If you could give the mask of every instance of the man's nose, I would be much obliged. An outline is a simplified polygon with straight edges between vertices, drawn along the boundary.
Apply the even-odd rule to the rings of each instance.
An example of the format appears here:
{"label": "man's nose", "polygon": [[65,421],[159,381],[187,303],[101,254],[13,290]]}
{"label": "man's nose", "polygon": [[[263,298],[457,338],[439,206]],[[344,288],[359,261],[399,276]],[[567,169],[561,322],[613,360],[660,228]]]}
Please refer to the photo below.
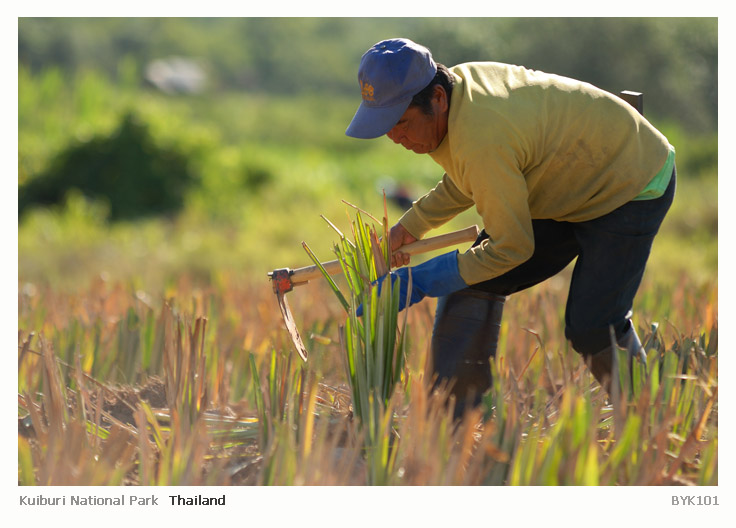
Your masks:
{"label": "man's nose", "polygon": [[401,136],[399,132],[396,127],[393,127],[387,134],[388,137],[394,142],[398,144],[400,141]]}

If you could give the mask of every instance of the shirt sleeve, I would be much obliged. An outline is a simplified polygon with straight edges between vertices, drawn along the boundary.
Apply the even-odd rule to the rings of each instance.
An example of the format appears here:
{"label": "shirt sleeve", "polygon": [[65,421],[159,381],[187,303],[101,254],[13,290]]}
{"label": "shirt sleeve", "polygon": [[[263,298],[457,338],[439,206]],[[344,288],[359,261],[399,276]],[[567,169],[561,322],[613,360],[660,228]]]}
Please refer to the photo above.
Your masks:
{"label": "shirt sleeve", "polygon": [[462,181],[467,185],[489,238],[481,243],[458,256],[458,266],[461,277],[470,285],[497,277],[529,259],[534,252],[534,240],[531,217],[528,202],[528,191],[526,181],[520,169],[514,149],[507,146],[497,145],[486,150],[478,149],[466,157],[462,169]]}
{"label": "shirt sleeve", "polygon": [[436,187],[413,203],[412,207],[399,219],[399,223],[413,236],[420,240],[428,231],[445,223],[455,216],[470,208],[474,203],[472,198],[465,195],[452,181],[446,173]]}

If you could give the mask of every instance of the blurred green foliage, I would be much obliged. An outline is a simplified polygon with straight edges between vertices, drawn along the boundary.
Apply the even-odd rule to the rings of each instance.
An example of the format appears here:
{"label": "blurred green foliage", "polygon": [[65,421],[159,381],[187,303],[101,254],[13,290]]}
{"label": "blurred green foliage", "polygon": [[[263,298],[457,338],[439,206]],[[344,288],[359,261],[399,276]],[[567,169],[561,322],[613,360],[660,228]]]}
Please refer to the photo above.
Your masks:
{"label": "blurred green foliage", "polygon": [[72,145],[61,152],[52,161],[48,169],[19,188],[19,216],[32,207],[60,204],[70,190],[74,189],[95,200],[103,201],[108,206],[110,220],[131,219],[149,215],[177,213],[182,206],[189,187],[195,180],[185,155],[175,150],[163,148],[156,144],[145,125],[133,114],[125,114],[119,127],[111,136],[95,137],[87,141]]}
{"label": "blurred green foliage", "polygon": [[[183,194],[180,213],[165,219],[144,218],[107,224],[112,204],[89,193],[69,192],[56,206],[27,212],[18,227],[20,280],[73,284],[101,273],[114,278],[132,278],[154,287],[185,271],[207,282],[222,272],[233,272],[265,282],[265,272],[277,267],[305,265],[309,262],[300,245],[304,239],[321,258],[331,258],[333,238],[320,213],[342,227],[348,223],[343,198],[375,213],[383,210],[381,191],[402,184],[416,198],[440,180],[442,170],[430,159],[401,149],[385,138],[368,141],[348,138],[343,134],[358,104],[356,73],[361,53],[379,39],[404,35],[429,45],[442,63],[486,59],[514,62],[590,81],[612,91],[631,89],[645,92],[645,114],[677,147],[679,197],[662,229],[650,266],[666,277],[686,269],[713,278],[717,264],[717,24],[715,19],[54,19],[19,19],[18,120],[18,181],[21,188],[58,169],[59,162],[80,146],[113,141],[127,115],[134,115],[146,136],[138,143],[182,156],[182,180],[197,182]],[[205,92],[174,95],[155,90],[144,78],[148,61],[175,55],[192,57],[205,66],[209,82]],[[442,228],[448,230],[479,222],[471,210]],[[389,220],[396,221],[403,210],[389,202]],[[71,189],[71,180],[59,184]]]}
{"label": "blurred green foliage", "polygon": [[645,92],[647,114],[677,121],[680,125],[699,131],[716,131],[717,119],[717,18],[204,18],[19,18],[19,62],[35,72],[54,66],[68,73],[95,69],[125,87],[143,83],[145,68],[153,60],[175,56],[193,58],[206,70],[211,93],[235,91],[289,95],[308,93],[358,96],[356,76],[359,59],[366,49],[382,38],[405,36],[429,47],[438,61],[448,65],[469,61],[488,60],[513,63],[590,82],[614,93],[627,89]]}

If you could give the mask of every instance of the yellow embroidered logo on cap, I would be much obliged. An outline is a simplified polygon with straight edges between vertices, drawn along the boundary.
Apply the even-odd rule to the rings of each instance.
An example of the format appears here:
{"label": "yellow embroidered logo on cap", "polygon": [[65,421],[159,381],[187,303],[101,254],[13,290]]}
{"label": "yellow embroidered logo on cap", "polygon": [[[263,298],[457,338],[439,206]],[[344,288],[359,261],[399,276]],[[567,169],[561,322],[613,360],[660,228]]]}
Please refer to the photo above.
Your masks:
{"label": "yellow embroidered logo on cap", "polygon": [[372,85],[366,82],[360,81],[361,91],[362,96],[363,100],[370,101],[374,101],[374,89]]}

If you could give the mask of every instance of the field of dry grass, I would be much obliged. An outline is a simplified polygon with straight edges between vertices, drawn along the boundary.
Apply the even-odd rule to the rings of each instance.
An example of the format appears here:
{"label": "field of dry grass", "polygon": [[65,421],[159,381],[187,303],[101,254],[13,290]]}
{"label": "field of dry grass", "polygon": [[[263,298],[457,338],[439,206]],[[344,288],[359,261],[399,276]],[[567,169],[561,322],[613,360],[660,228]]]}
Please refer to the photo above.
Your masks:
{"label": "field of dry grass", "polygon": [[18,480],[20,485],[354,485],[377,484],[424,485],[714,485],[718,483],[718,304],[716,284],[678,280],[674,289],[645,284],[635,307],[635,319],[648,350],[650,375],[616,398],[608,398],[564,340],[562,320],[567,281],[564,275],[508,299],[494,371],[495,385],[480,410],[469,414],[455,427],[440,394],[428,395],[427,350],[435,300],[428,299],[410,309],[406,329],[406,366],[373,442],[367,443],[354,416],[339,335],[346,315],[321,280],[287,294],[311,358],[304,364],[292,349],[267,279],[245,284],[225,274],[204,287],[183,276],[157,297],[131,285],[96,279],[85,290],[69,293],[29,283],[19,283],[18,380]]}

